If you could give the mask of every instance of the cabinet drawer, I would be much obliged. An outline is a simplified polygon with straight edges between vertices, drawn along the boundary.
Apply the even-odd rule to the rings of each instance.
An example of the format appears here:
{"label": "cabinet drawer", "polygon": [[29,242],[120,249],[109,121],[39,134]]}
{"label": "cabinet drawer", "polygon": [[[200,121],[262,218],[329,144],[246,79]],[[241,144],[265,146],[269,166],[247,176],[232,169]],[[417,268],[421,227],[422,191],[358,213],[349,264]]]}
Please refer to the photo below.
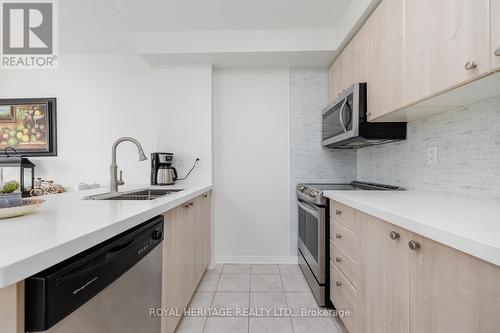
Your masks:
{"label": "cabinet drawer", "polygon": [[357,285],[357,262],[330,239],[330,255],[331,261],[335,264],[351,283],[356,289]]}
{"label": "cabinet drawer", "polygon": [[342,318],[341,318],[350,333],[355,332],[355,320],[353,316],[355,315],[355,303],[356,291],[340,270],[330,260],[330,298],[337,310],[342,310],[347,311],[348,309],[350,313]]}
{"label": "cabinet drawer", "polygon": [[335,243],[337,245],[355,260],[358,258],[357,243],[356,235],[353,232],[334,220],[330,219],[330,237]]}
{"label": "cabinet drawer", "polygon": [[336,221],[342,224],[353,232],[357,232],[357,225],[355,215],[355,209],[333,200],[330,200],[330,217]]}

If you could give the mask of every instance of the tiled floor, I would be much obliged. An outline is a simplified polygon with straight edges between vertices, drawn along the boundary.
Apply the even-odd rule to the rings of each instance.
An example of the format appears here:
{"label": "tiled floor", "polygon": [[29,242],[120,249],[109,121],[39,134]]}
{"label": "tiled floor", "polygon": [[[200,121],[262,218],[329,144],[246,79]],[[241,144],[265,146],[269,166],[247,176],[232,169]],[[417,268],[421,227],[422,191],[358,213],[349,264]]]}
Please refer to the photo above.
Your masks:
{"label": "tiled floor", "polygon": [[[185,317],[178,326],[177,333],[292,333],[343,333],[342,325],[337,318],[317,314],[318,307],[306,281],[298,265],[243,265],[227,264],[218,266],[213,270],[207,271],[190,303],[189,308],[199,310],[206,309],[201,316],[195,316]],[[305,314],[308,309],[309,313]]]}

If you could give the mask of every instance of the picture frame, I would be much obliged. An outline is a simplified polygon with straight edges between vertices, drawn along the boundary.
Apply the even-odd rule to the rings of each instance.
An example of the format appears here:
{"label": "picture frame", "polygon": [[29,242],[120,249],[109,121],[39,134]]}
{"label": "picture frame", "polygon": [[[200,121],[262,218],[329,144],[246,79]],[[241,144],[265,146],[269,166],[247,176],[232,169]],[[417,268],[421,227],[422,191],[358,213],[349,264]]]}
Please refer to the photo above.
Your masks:
{"label": "picture frame", "polygon": [[14,148],[19,155],[35,157],[50,156],[57,156],[57,98],[23,98],[21,99],[0,99],[0,150],[10,147]]}
{"label": "picture frame", "polygon": [[15,115],[14,113],[15,111],[13,106],[8,106],[0,105],[0,123],[5,123],[3,122],[9,123],[15,120]]}

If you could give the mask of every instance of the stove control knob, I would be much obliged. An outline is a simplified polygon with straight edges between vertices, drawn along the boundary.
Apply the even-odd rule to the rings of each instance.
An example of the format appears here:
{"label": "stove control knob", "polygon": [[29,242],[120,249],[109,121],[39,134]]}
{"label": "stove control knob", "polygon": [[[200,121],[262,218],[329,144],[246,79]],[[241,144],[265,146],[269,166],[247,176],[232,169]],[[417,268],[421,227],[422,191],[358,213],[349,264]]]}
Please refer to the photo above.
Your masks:
{"label": "stove control knob", "polygon": [[305,188],[305,186],[300,186],[299,191],[304,192]]}
{"label": "stove control knob", "polygon": [[317,197],[318,193],[318,191],[313,191],[312,194],[313,197]]}

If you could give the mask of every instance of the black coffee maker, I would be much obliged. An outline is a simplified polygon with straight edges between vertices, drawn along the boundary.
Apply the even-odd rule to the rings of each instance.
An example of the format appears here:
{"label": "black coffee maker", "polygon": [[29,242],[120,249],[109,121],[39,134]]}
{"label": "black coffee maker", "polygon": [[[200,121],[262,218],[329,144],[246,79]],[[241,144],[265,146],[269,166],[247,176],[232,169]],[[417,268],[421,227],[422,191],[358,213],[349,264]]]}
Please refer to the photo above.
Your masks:
{"label": "black coffee maker", "polygon": [[151,154],[151,185],[173,185],[178,178],[176,169],[172,166],[174,154],[172,153],[161,153],[157,152]]}

